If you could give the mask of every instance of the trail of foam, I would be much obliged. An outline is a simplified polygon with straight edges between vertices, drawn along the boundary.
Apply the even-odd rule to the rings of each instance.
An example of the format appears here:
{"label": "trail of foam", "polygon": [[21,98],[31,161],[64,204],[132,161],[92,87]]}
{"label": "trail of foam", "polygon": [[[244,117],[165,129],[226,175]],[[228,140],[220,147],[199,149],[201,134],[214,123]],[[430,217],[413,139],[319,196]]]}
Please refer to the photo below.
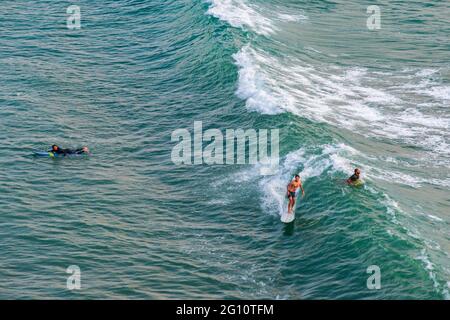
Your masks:
{"label": "trail of foam", "polygon": [[[387,139],[429,150],[429,158],[437,166],[450,164],[450,118],[447,109],[450,98],[450,87],[441,83],[438,69],[409,69],[386,72],[373,71],[363,68],[343,68],[331,65],[310,65],[298,59],[287,57],[276,57],[261,50],[246,46],[233,56],[239,71],[237,95],[246,101],[248,110],[271,115],[283,112],[290,112],[314,121],[324,122],[351,130],[366,136]],[[351,171],[355,163],[349,160],[354,156],[365,157],[352,148],[341,144],[323,146],[315,148],[304,148],[288,154],[274,176],[261,178],[261,202],[264,211],[282,213],[285,209],[285,185],[295,173],[300,173],[304,181],[318,175]],[[213,1],[209,13],[237,27],[252,30],[258,34],[269,35],[277,31],[273,17],[263,14],[260,8],[248,6],[244,1]],[[421,178],[392,170],[387,171],[365,163],[366,179],[371,180],[386,177],[397,182],[419,188],[424,182],[445,187],[450,186],[450,179]],[[408,236],[433,250],[440,250],[439,244],[422,236],[418,230],[399,221],[397,214],[408,216],[397,204],[386,195],[387,214],[391,216],[393,222],[405,228]],[[439,283],[432,263],[425,248],[419,256],[428,272],[436,290],[448,298],[448,288]],[[290,17],[285,17],[281,14],[277,17],[285,21],[296,21]],[[438,221],[428,214],[430,220]],[[369,187],[373,192],[378,193],[373,187]]]}
{"label": "trail of foam", "polygon": [[[447,99],[447,91],[450,87],[437,86],[432,80],[423,78],[436,70],[425,70],[414,72],[403,70],[396,75],[388,74],[380,77],[380,72],[373,73],[363,68],[339,68],[334,66],[314,67],[296,59],[278,58],[246,45],[232,57],[239,68],[239,79],[237,95],[246,101],[246,105],[249,110],[267,114],[275,114],[286,111],[315,121],[324,122],[351,130],[367,136],[386,138],[423,148],[441,155],[450,161],[450,118],[447,113],[436,111],[442,108],[442,101]],[[402,81],[413,81],[407,88],[397,85]],[[430,102],[430,96],[437,96],[436,100]],[[417,99],[427,106],[417,105]]]}
{"label": "trail of foam", "polygon": [[[357,150],[344,144],[333,144],[314,147],[306,147],[290,153],[285,157],[277,173],[273,176],[262,178],[260,181],[260,188],[262,191],[260,199],[262,208],[265,212],[272,214],[276,212],[281,216],[286,209],[286,201],[285,197],[286,187],[286,182],[290,180],[294,174],[299,174],[306,185],[310,178],[326,175],[331,176],[347,174],[357,165],[366,168],[367,166],[363,163],[355,162],[355,158],[364,159],[364,155]],[[433,250],[442,253],[442,249],[438,243],[423,236],[409,221],[411,215],[403,210],[397,202],[390,198],[387,194],[378,192],[370,183],[364,188],[369,192],[373,194],[383,202],[386,209],[386,213],[392,223],[398,226],[405,231],[409,239],[403,239],[403,235],[395,233],[391,230],[386,231],[392,236],[398,236],[404,240],[415,243],[420,249],[420,255],[416,258],[424,262],[423,267],[427,271],[435,289],[439,293],[443,295],[445,299],[449,299],[449,292],[446,283],[442,284],[437,275],[435,266],[431,261],[430,256],[427,250]],[[375,177],[369,170],[363,178],[365,180],[371,182]],[[443,222],[443,220],[429,214],[425,215],[436,222]]]}
{"label": "trail of foam", "polygon": [[[443,283],[438,279],[438,275],[436,272],[436,266],[432,263],[428,249],[437,252],[442,252],[442,250],[438,243],[423,236],[419,230],[409,223],[409,219],[403,219],[402,217],[412,218],[410,214],[404,211],[396,201],[392,199],[386,194],[378,191],[371,187],[368,187],[367,190],[376,196],[380,196],[386,208],[386,212],[391,222],[398,226],[405,231],[411,242],[415,243],[420,247],[422,247],[419,254],[414,258],[423,262],[423,269],[427,272],[436,292],[443,295],[444,299],[450,299],[448,283]],[[406,240],[403,235],[395,233],[395,234],[390,230],[386,231],[392,236],[396,236],[403,240]],[[443,220],[438,218],[436,221]],[[447,271],[443,270],[445,275]]]}
{"label": "trail of foam", "polygon": [[423,262],[424,268],[428,273],[430,279],[433,283],[435,290],[443,295],[445,300],[450,300],[450,296],[448,284],[443,285],[437,280],[437,276],[435,270],[435,266],[431,261],[426,249],[423,249],[420,254],[420,255],[415,258]]}
{"label": "trail of foam", "polygon": [[267,9],[251,4],[244,0],[208,0],[210,6],[207,13],[223,21],[225,21],[234,27],[244,29],[249,29],[254,32],[261,35],[267,36],[276,32],[278,29],[275,23],[276,21],[291,22],[298,22],[302,20],[307,20],[306,16],[299,14],[295,15],[279,12],[271,16],[270,15]]}

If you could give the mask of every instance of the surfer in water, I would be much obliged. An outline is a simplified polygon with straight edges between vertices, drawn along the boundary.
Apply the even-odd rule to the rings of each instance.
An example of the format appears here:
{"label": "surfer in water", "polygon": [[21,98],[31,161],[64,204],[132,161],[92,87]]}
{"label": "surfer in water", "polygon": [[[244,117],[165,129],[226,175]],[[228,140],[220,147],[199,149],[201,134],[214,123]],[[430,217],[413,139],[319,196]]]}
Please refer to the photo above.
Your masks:
{"label": "surfer in water", "polygon": [[351,177],[347,179],[347,183],[350,185],[353,185],[361,180],[360,179],[361,172],[359,168],[357,168],[354,170],[354,174]]}
{"label": "surfer in water", "polygon": [[306,195],[305,194],[302,184],[302,182],[299,175],[297,174],[292,181],[288,184],[287,189],[287,197],[289,200],[288,209],[288,213],[291,214],[296,202],[296,193],[299,188],[302,190],[302,196]]}
{"label": "surfer in water", "polygon": [[88,154],[89,153],[89,151],[88,147],[84,147],[77,149],[63,149],[61,148],[57,145],[53,145],[50,151],[48,152],[51,152],[55,154],[66,156],[67,155]]}

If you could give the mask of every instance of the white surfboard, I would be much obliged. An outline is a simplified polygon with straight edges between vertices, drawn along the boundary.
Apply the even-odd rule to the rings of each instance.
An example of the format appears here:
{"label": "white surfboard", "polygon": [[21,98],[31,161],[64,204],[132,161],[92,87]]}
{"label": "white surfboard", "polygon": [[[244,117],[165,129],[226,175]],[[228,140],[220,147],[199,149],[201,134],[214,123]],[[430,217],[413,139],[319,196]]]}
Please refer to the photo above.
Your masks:
{"label": "white surfboard", "polygon": [[282,214],[281,217],[281,222],[286,223],[291,223],[295,218],[295,212],[293,209],[292,213],[287,213],[287,211]]}

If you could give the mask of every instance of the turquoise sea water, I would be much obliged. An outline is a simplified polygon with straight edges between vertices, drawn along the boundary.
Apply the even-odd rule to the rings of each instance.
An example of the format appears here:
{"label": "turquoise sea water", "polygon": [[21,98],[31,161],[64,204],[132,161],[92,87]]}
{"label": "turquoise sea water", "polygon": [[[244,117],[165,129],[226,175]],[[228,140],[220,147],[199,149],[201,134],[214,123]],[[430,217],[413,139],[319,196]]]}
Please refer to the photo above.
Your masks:
{"label": "turquoise sea water", "polygon": [[[450,22],[448,1],[376,1],[381,9],[381,30],[369,30],[366,25],[368,4],[359,1],[229,0],[193,1],[182,0],[8,1],[1,2],[0,25],[0,271],[0,298],[13,299],[69,298],[74,299],[132,298],[137,299],[211,298],[266,299],[448,299],[450,275],[450,151]],[[273,175],[262,176],[257,165],[175,165],[171,159],[173,131],[184,127],[192,131],[194,121],[202,121],[204,128],[280,129],[280,165]],[[285,204],[285,187],[294,173],[302,175],[306,194],[297,207],[297,220],[287,227],[278,220]],[[37,159],[30,156],[33,150],[46,148],[54,142],[66,147],[89,146],[93,154],[89,158]],[[77,264],[81,270],[82,290],[68,291],[66,267]],[[81,30],[69,30],[66,26],[68,4],[81,6]],[[353,190],[342,183],[355,166],[362,168],[365,187]],[[368,290],[366,269],[375,264],[381,270],[381,290]]]}

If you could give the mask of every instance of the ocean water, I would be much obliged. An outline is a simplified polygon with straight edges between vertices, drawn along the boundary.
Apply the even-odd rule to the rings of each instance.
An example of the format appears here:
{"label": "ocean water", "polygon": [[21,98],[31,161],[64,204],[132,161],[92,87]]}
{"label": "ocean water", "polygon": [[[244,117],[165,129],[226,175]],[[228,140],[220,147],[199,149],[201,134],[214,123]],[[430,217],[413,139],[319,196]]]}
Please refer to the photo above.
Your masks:
{"label": "ocean water", "polygon": [[[61,0],[3,1],[0,8],[0,298],[9,299],[449,299],[450,273],[450,41],[450,1],[376,1],[381,9],[381,30],[367,29],[367,5],[359,1],[241,0],[80,0],[69,3]],[[173,131],[182,128],[193,130],[194,121],[202,121],[204,128],[280,129],[280,166],[270,175],[261,175],[258,165],[175,165],[171,159]],[[297,206],[297,219],[289,226],[278,221],[285,205],[285,186],[296,172],[302,176],[306,193]],[[56,143],[66,147],[90,146],[91,157],[56,159],[33,158],[31,153]],[[81,290],[68,291],[66,269],[73,264],[81,268]],[[67,29],[67,5],[76,4],[81,8],[81,29]],[[354,190],[343,183],[357,165],[362,169],[365,186]],[[375,265],[381,269],[381,289],[369,291],[367,267]]]}

